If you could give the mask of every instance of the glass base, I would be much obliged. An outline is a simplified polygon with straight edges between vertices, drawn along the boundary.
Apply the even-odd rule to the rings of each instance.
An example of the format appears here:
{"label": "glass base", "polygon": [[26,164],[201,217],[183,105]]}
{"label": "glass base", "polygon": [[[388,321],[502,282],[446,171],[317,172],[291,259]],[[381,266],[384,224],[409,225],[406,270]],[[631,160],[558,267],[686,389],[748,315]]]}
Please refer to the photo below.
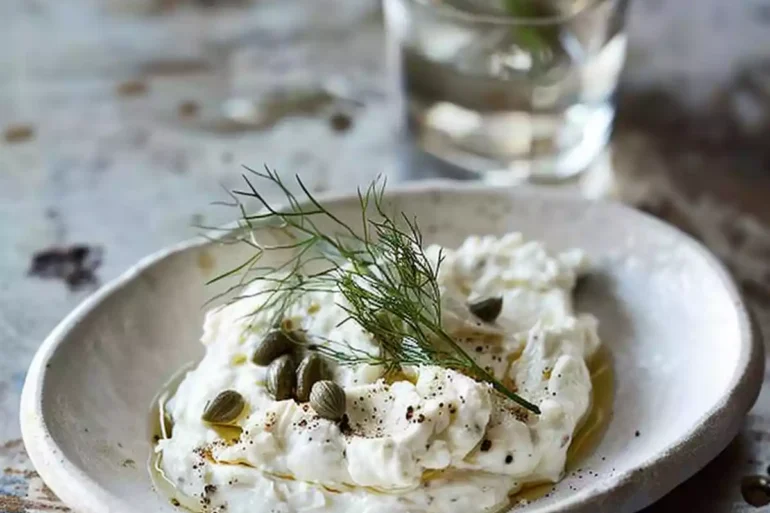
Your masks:
{"label": "glass base", "polygon": [[566,149],[562,149],[556,153],[542,153],[530,156],[508,156],[491,152],[480,151],[478,141],[472,145],[459,141],[444,131],[435,129],[424,123],[416,123],[414,119],[410,119],[408,131],[410,137],[420,149],[441,161],[466,170],[486,182],[502,185],[516,184],[525,181],[540,183],[560,183],[574,178],[586,170],[606,148],[610,136],[613,113],[611,105],[604,108],[592,111],[591,122],[585,125],[577,143]]}

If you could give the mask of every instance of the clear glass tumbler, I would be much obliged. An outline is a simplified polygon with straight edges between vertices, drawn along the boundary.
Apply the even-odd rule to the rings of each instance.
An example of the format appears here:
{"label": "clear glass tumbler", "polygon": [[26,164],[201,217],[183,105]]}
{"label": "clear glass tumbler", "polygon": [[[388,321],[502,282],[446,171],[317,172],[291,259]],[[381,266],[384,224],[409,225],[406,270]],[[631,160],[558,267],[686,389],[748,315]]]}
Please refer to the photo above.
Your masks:
{"label": "clear glass tumbler", "polygon": [[576,175],[591,165],[608,142],[614,113],[613,97],[626,52],[626,37],[622,26],[628,0],[384,0],[388,39],[388,63],[397,82],[408,133],[421,149],[439,158],[478,173],[489,181],[510,183],[526,179],[538,181],[557,181]]}

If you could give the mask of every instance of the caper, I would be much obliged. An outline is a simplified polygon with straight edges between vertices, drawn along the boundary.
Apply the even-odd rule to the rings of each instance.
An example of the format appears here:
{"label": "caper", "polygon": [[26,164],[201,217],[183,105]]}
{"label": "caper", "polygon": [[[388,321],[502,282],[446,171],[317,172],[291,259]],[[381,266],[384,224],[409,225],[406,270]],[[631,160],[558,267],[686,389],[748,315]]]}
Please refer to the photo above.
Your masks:
{"label": "caper", "polygon": [[475,302],[468,305],[471,312],[482,321],[490,323],[495,321],[502,311],[503,301],[501,296],[483,299]]}
{"label": "caper", "polygon": [[297,369],[297,380],[296,399],[300,402],[305,402],[309,401],[310,393],[314,384],[319,381],[328,378],[328,371],[326,363],[322,356],[314,352],[310,352],[301,361]]}
{"label": "caper", "polygon": [[278,357],[289,353],[293,350],[295,345],[289,335],[279,329],[271,331],[260,341],[255,350],[252,360],[256,365],[267,366]]}
{"label": "caper", "polygon": [[267,389],[277,402],[291,398],[294,390],[296,381],[295,366],[293,361],[290,355],[284,355],[277,358],[270,363],[267,370]]}
{"label": "caper", "polygon": [[239,393],[233,390],[225,390],[216,396],[213,400],[208,402],[201,417],[204,421],[214,424],[226,424],[235,420],[241,413],[245,406],[245,400]]}
{"label": "caper", "polygon": [[335,421],[340,420],[344,415],[346,408],[346,398],[344,389],[332,381],[326,380],[322,380],[315,383],[312,388],[309,399],[310,405],[319,416],[323,418]]}

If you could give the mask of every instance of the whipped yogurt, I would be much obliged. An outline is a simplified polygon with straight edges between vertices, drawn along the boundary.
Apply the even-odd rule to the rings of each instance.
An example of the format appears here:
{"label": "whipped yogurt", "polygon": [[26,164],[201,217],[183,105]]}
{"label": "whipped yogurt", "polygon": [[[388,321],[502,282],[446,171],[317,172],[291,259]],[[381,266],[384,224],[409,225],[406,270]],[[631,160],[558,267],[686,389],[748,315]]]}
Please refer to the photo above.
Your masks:
{"label": "whipped yogurt", "polygon": [[[345,388],[347,417],[343,424],[318,417],[308,403],[274,400],[266,390],[266,368],[250,361],[256,345],[267,332],[276,312],[261,306],[265,296],[252,289],[249,298],[209,311],[201,337],[207,353],[198,366],[188,373],[165,407],[174,422],[172,435],[156,444],[161,471],[180,493],[192,499],[199,511],[226,513],[356,512],[360,513],[397,512],[494,511],[508,503],[510,495],[528,484],[559,481],[564,471],[567,451],[574,435],[591,408],[592,385],[586,362],[599,348],[596,318],[573,312],[572,290],[587,261],[579,249],[553,255],[540,243],[514,233],[499,237],[470,237],[456,250],[444,249],[438,280],[441,290],[443,328],[481,365],[520,395],[540,407],[540,415],[531,414],[483,383],[453,370],[432,366],[406,368],[401,380],[384,380],[384,369],[375,365],[335,366],[333,380]],[[374,355],[378,344],[355,322],[340,322],[347,318],[339,292],[315,292],[306,294],[283,314],[294,326]],[[247,405],[235,428],[224,432],[201,421],[201,414],[209,401],[228,388],[241,393]],[[468,302],[497,295],[503,298],[502,312],[493,325],[482,324],[468,311]],[[425,253],[436,260],[440,248],[432,245]]]}

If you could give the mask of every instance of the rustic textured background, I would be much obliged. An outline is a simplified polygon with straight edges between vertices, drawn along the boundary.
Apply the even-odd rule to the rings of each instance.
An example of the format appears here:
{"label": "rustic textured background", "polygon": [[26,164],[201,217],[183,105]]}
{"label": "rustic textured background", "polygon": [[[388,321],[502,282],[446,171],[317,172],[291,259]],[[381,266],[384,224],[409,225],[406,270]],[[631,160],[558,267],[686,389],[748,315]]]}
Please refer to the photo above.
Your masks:
{"label": "rustic textured background", "polygon": [[[0,513],[66,511],[31,468],[19,438],[18,400],[27,365],[46,333],[97,285],[116,276],[143,255],[195,233],[194,224],[216,224],[232,218],[233,212],[208,205],[222,196],[220,185],[234,185],[241,163],[300,173],[316,191],[353,188],[384,172],[394,181],[445,174],[440,166],[409,151],[396,139],[383,76],[381,15],[374,0],[257,0],[218,9],[192,9],[180,0],[4,0],[0,6],[0,284]],[[730,267],[758,316],[764,333],[770,334],[770,146],[765,144],[770,128],[770,0],[636,0],[628,19],[631,43],[613,146],[606,159],[571,188],[591,196],[612,196],[639,206],[676,224],[706,242]],[[753,509],[741,495],[743,477],[766,474],[770,460],[770,404],[764,391],[736,441],[701,473],[648,511],[744,512]],[[215,106],[232,90],[263,99],[265,111],[258,127],[245,131],[218,119]],[[248,41],[238,53],[203,42],[234,38]],[[770,490],[753,490],[752,502],[770,501]],[[291,91],[289,98],[275,97],[276,90]]]}

